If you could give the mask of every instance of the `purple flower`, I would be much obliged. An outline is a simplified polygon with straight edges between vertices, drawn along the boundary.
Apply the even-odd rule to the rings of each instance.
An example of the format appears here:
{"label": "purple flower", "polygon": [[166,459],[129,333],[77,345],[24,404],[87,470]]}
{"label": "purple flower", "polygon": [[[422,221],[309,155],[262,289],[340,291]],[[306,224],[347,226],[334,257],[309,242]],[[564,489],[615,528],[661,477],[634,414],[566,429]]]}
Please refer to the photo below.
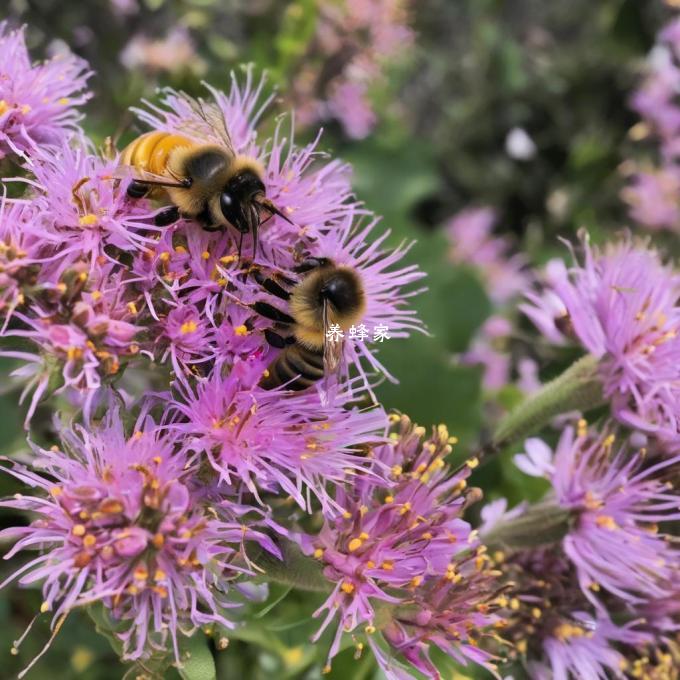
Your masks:
{"label": "purple flower", "polygon": [[28,290],[36,284],[42,264],[42,242],[39,236],[30,232],[30,226],[36,218],[36,210],[31,204],[20,202],[11,202],[3,197],[0,201],[0,327],[4,333],[16,309],[24,304]]}
{"label": "purple flower", "polygon": [[509,658],[521,660],[531,678],[538,680],[566,680],[579,678],[597,680],[605,680],[610,677],[623,678],[624,656],[619,649],[620,645],[640,645],[650,641],[650,636],[639,630],[635,621],[616,626],[603,612],[592,612],[590,605],[579,589],[573,567],[561,551],[550,548],[537,548],[516,553],[505,560],[503,554],[499,565],[511,585],[508,594],[499,596],[499,603],[507,614],[507,622],[503,629],[503,636],[514,644]]}
{"label": "purple flower", "polygon": [[31,169],[36,179],[29,181],[33,187],[31,199],[41,216],[33,223],[33,231],[43,239],[44,243],[70,262],[79,259],[89,260],[94,268],[97,258],[105,258],[104,246],[109,245],[125,251],[133,251],[153,241],[139,232],[153,229],[148,222],[153,213],[144,201],[131,201],[127,198],[124,184],[114,178],[118,169],[117,161],[106,161],[90,153],[84,140],[82,144],[71,146],[63,145],[49,153],[39,153]]}
{"label": "purple flower", "polygon": [[27,381],[20,401],[33,392],[26,419],[27,428],[39,401],[49,389],[55,393],[67,391],[77,396],[86,411],[104,381],[118,373],[124,360],[135,357],[142,348],[137,336],[143,329],[136,318],[137,310],[136,294],[125,284],[125,276],[110,263],[92,270],[82,263],[80,267],[64,269],[56,283],[40,282],[39,288],[34,285],[33,298],[24,311],[14,311],[14,316],[21,324],[5,330],[2,337],[29,340],[35,347],[35,352],[6,350],[0,355],[24,361],[24,365],[15,370],[13,375]]}
{"label": "purple flower", "polygon": [[680,462],[679,455],[651,464],[645,459],[645,451],[633,455],[625,445],[614,448],[614,435],[589,433],[581,420],[578,436],[570,426],[564,430],[554,454],[544,442],[538,439],[526,440],[525,453],[516,457],[517,466],[528,474],[547,477],[551,481],[556,503],[572,512],[574,520],[563,540],[565,554],[575,566],[579,584],[584,594],[594,606],[604,612],[605,606],[597,593],[603,590],[637,608],[645,602],[673,596],[680,567],[680,551],[675,547],[671,536],[659,530],[658,523],[680,520],[680,498],[664,477]]}
{"label": "purple flower", "polygon": [[499,390],[510,382],[510,376],[512,364],[510,355],[505,351],[504,345],[512,331],[512,325],[508,319],[500,316],[492,316],[487,319],[480,329],[470,348],[458,358],[461,365],[481,365],[484,370],[482,381],[484,388],[488,390]]}
{"label": "purple flower", "polygon": [[[600,370],[605,397],[610,399],[615,417],[626,424],[671,442],[680,440],[679,402],[680,368],[679,307],[680,280],[674,271],[662,263],[657,251],[626,238],[606,245],[602,250],[590,247],[588,240],[583,238],[584,262],[568,268],[558,260],[551,263],[548,283],[551,297],[530,296],[532,304],[522,308],[542,328],[559,337],[562,329],[574,336],[589,353],[600,359]],[[561,313],[561,305],[567,314]]]}
{"label": "purple flower", "polygon": [[358,476],[349,486],[337,488],[336,501],[343,510],[342,516],[326,522],[317,536],[306,536],[301,539],[303,547],[323,563],[325,576],[335,586],[331,595],[316,614],[327,613],[317,637],[336,619],[339,627],[329,653],[329,661],[338,652],[343,631],[365,636],[388,678],[411,678],[409,674],[383,650],[380,638],[413,667],[431,677],[439,677],[429,655],[431,643],[461,663],[471,662],[489,666],[492,656],[477,647],[480,638],[498,618],[491,612],[494,582],[486,567],[485,549],[462,516],[467,497],[466,478],[477,462],[471,461],[453,474],[443,461],[450,452],[452,439],[443,425],[436,428],[430,438],[423,441],[424,427],[413,427],[407,416],[393,418],[398,425],[392,442],[374,449],[372,457],[390,469],[388,481]]}
{"label": "purple flower", "polygon": [[528,275],[522,270],[525,263],[522,256],[509,254],[511,244],[507,238],[491,236],[496,217],[495,212],[489,207],[466,209],[452,218],[447,225],[447,233],[451,243],[450,258],[455,264],[474,267],[479,273],[489,296],[494,303],[501,304],[523,292],[529,283]]}
{"label": "purple flower", "polygon": [[380,408],[364,411],[344,408],[342,394],[335,405],[322,407],[317,392],[299,393],[262,389],[256,386],[267,364],[254,360],[237,362],[225,378],[216,370],[209,378],[199,381],[195,389],[178,384],[180,396],[170,403],[173,420],[167,427],[183,436],[185,450],[205,460],[218,473],[220,482],[227,484],[241,484],[258,497],[262,489],[289,494],[303,509],[311,510],[311,495],[318,498],[325,513],[337,514],[338,504],[329,494],[327,486],[340,484],[347,476],[373,467],[372,461],[358,454],[360,447],[383,439],[386,422],[385,414]]}
{"label": "purple flower", "polygon": [[25,157],[32,157],[40,146],[46,144],[60,144],[79,129],[77,124],[81,117],[75,107],[84,104],[91,95],[86,90],[86,82],[90,75],[85,62],[72,54],[60,54],[46,62],[33,65],[26,47],[24,28],[10,32],[7,22],[0,22],[0,62],[2,66],[0,73],[0,158],[9,152]]}
{"label": "purple flower", "polygon": [[[377,116],[367,95],[374,86],[381,83],[386,60],[393,61],[409,50],[414,40],[414,33],[408,24],[410,18],[402,0],[349,0],[345,2],[320,6],[315,36],[311,42],[304,60],[305,66],[299,71],[291,85],[298,121],[304,125],[310,125],[327,120],[337,120],[348,137],[358,139],[366,137],[376,125]],[[325,66],[330,63],[338,65],[334,72],[330,72]]]}
{"label": "purple flower", "polygon": [[195,306],[178,304],[159,323],[162,329],[159,341],[168,346],[160,361],[164,361],[170,355],[173,367],[176,374],[180,379],[185,380],[185,374],[191,374],[191,369],[197,364],[210,359],[210,352],[211,330],[206,321]]}
{"label": "purple flower", "polygon": [[630,213],[632,218],[647,228],[656,230],[664,228],[677,231],[680,227],[680,204],[677,199],[680,191],[680,168],[673,165],[667,165],[660,168],[644,172],[640,171],[633,174],[631,182],[622,192],[622,198],[631,208]]}
{"label": "purple flower", "polygon": [[44,601],[40,612],[54,611],[55,625],[60,626],[67,614],[80,605],[102,602],[114,620],[126,624],[118,634],[126,659],[140,659],[171,644],[179,662],[178,633],[212,622],[232,627],[223,610],[234,605],[227,600],[228,582],[249,571],[244,542],[254,541],[276,556],[280,553],[270,539],[258,529],[268,524],[263,512],[226,502],[220,504],[206,503],[202,487],[195,488],[185,457],[173,453],[174,441],[158,431],[153,422],[142,414],[131,437],[125,435],[118,410],[110,405],[104,424],[91,430],[83,427],[63,431],[64,449],[36,450],[35,472],[17,463],[6,471],[33,488],[35,495],[20,495],[1,501],[4,507],[34,512],[36,517],[29,526],[6,529],[1,536],[17,541],[5,558],[24,550],[39,550],[39,555],[14,572],[5,583],[18,579],[20,586],[41,583]]}

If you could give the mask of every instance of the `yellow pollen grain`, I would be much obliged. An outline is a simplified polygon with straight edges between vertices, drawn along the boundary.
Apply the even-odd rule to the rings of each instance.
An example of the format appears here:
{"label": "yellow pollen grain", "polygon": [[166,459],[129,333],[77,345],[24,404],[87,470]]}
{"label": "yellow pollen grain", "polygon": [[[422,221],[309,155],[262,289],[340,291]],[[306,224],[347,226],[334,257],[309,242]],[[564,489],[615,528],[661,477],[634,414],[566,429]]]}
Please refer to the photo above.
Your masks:
{"label": "yellow pollen grain", "polygon": [[599,515],[595,521],[598,527],[605,528],[609,530],[613,530],[617,529],[617,525],[615,521],[611,516],[605,515]]}
{"label": "yellow pollen grain", "polygon": [[347,594],[350,594],[354,592],[355,588],[353,584],[350,582],[347,581],[343,582],[341,586],[341,590]]}
{"label": "yellow pollen grain", "polygon": [[345,519],[350,519],[352,515],[348,511],[344,511],[342,514],[342,517]]}
{"label": "yellow pollen grain", "polygon": [[66,97],[63,97],[58,100],[58,102],[59,104],[64,106],[69,104],[70,103],[70,99]]}
{"label": "yellow pollen grain", "polygon": [[313,556],[317,559],[318,559],[322,558],[324,554],[324,550],[320,548],[318,548],[314,551]]}
{"label": "yellow pollen grain", "polygon": [[153,538],[152,540],[152,544],[153,544],[155,548],[159,549],[163,547],[164,543],[164,538],[163,534],[160,533],[156,533]]}
{"label": "yellow pollen grain", "polygon": [[364,628],[365,633],[370,635],[375,633],[377,631],[376,630],[375,626],[369,624]]}
{"label": "yellow pollen grain", "polygon": [[181,325],[180,330],[181,334],[188,334],[197,331],[197,323],[193,320],[185,322]]}
{"label": "yellow pollen grain", "polygon": [[427,532],[423,533],[422,537],[427,540],[431,540],[433,537],[432,533],[430,532]]}
{"label": "yellow pollen grain", "polygon": [[368,562],[367,560],[366,566],[368,569],[372,569],[375,568],[376,565],[374,561],[370,560]]}
{"label": "yellow pollen grain", "polygon": [[86,548],[90,548],[94,546],[95,545],[97,541],[96,537],[92,534],[86,534],[83,538],[83,544]]}
{"label": "yellow pollen grain", "polygon": [[148,579],[148,572],[146,568],[142,566],[138,566],[134,571],[133,575],[136,580],[142,581]]}
{"label": "yellow pollen grain", "polygon": [[210,258],[210,253],[207,251],[203,251],[201,255],[202,259],[207,260]]}
{"label": "yellow pollen grain", "polygon": [[179,245],[174,248],[174,249],[176,253],[181,254],[185,254],[187,253],[187,249],[183,246],[181,245]]}
{"label": "yellow pollen grain", "polygon": [[4,99],[0,99],[0,115],[4,115],[9,109],[9,105],[8,104]]}
{"label": "yellow pollen grain", "polygon": [[391,495],[389,495],[385,497],[384,501],[386,504],[390,504],[394,502],[394,497]]}
{"label": "yellow pollen grain", "polygon": [[233,255],[228,255],[220,258],[220,263],[225,264],[229,264],[233,262],[237,259],[237,257]]}
{"label": "yellow pollen grain", "polygon": [[410,502],[405,502],[399,511],[399,515],[404,515],[410,511],[412,506]]}
{"label": "yellow pollen grain", "polygon": [[541,610],[539,608],[535,607],[531,609],[531,614],[533,618],[537,619],[541,618],[542,614]]}
{"label": "yellow pollen grain", "polygon": [[349,542],[348,546],[348,550],[351,552],[355,551],[361,547],[363,543],[363,541],[359,538],[354,538]]}
{"label": "yellow pollen grain", "polygon": [[423,576],[416,576],[412,578],[410,582],[411,586],[416,587],[417,587],[421,584],[423,580]]}
{"label": "yellow pollen grain", "polygon": [[466,461],[466,464],[468,468],[473,469],[479,466],[479,459],[475,457],[472,458]]}
{"label": "yellow pollen grain", "polygon": [[510,609],[514,611],[515,611],[519,610],[520,606],[520,602],[518,598],[514,597],[510,600]]}
{"label": "yellow pollen grain", "polygon": [[397,477],[401,475],[403,471],[402,466],[398,465],[396,465],[392,467],[391,472],[393,476]]}
{"label": "yellow pollen grain", "polygon": [[381,568],[384,570],[389,571],[393,570],[394,566],[393,562],[391,561],[383,561],[382,565],[381,563]]}
{"label": "yellow pollen grain", "polygon": [[154,581],[157,582],[162,581],[166,579],[166,573],[161,569],[159,568],[155,570],[154,577]]}
{"label": "yellow pollen grain", "polygon": [[86,528],[83,524],[78,524],[73,527],[72,532],[74,536],[80,537],[84,536],[86,532]]}
{"label": "yellow pollen grain", "polygon": [[248,334],[248,330],[246,326],[244,325],[239,325],[234,328],[234,332],[236,336],[241,336],[239,337],[247,336]]}
{"label": "yellow pollen grain", "polygon": [[80,226],[92,226],[98,223],[98,217],[91,213],[80,217],[79,222]]}
{"label": "yellow pollen grain", "polygon": [[527,640],[524,639],[519,641],[516,644],[517,651],[521,654],[526,654],[528,645],[527,644]]}

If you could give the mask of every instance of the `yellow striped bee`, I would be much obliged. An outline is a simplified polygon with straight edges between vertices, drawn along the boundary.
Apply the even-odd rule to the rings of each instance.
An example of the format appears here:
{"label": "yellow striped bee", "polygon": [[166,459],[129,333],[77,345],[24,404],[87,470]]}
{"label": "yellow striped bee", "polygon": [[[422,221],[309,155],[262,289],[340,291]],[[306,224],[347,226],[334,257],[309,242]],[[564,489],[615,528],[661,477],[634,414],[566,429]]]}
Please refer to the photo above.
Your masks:
{"label": "yellow striped bee", "polygon": [[253,303],[253,309],[263,316],[276,322],[282,332],[267,329],[265,336],[270,345],[280,348],[280,352],[268,367],[260,383],[266,390],[285,384],[288,389],[297,390],[305,389],[324,377],[328,377],[340,369],[345,345],[340,338],[332,339],[330,329],[334,326],[344,333],[361,320],[366,306],[365,291],[359,274],[352,268],[336,264],[326,258],[308,258],[293,270],[303,276],[298,283],[284,277],[279,277],[284,287],[274,278],[268,278],[255,268],[254,278],[270,293],[288,302],[288,313],[264,302]]}
{"label": "yellow striped bee", "polygon": [[[253,255],[257,247],[258,230],[263,221],[261,216],[263,211],[291,222],[266,196],[266,188],[264,183],[265,169],[257,159],[236,153],[222,113],[218,107],[190,97],[182,92],[182,98],[219,138],[220,144],[202,143],[182,134],[159,131],[145,133],[133,141],[121,152],[122,165],[133,168],[134,178],[126,191],[131,198],[140,198],[149,194],[157,196],[164,191],[173,206],[157,215],[156,224],[161,227],[173,223],[181,216],[197,219],[207,231],[219,231],[231,224],[240,234],[239,255],[244,234],[251,233],[253,238]],[[194,130],[187,126],[186,132],[190,135]]]}

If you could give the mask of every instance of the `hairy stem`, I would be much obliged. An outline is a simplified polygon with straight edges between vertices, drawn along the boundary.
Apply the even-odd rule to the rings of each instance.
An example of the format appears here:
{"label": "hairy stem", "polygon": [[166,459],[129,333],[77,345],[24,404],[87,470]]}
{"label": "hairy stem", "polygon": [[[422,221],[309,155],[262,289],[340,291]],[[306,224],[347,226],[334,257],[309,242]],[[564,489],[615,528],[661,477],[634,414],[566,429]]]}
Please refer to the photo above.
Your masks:
{"label": "hairy stem", "polygon": [[523,439],[528,436],[537,432],[556,416],[574,410],[585,412],[605,403],[601,382],[598,375],[598,359],[591,355],[587,355],[578,360],[559,376],[542,387],[538,392],[531,396],[503,419],[498,426],[491,442],[482,453],[487,454],[497,453],[506,447]]}

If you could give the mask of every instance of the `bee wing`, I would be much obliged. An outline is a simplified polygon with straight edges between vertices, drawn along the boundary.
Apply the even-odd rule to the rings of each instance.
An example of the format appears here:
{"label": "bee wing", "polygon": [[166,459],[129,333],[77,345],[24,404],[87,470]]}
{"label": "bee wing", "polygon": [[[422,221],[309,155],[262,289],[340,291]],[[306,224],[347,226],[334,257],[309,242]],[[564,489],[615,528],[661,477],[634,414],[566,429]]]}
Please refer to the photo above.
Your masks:
{"label": "bee wing", "polygon": [[216,104],[207,102],[201,98],[196,99],[183,92],[179,92],[180,97],[199,119],[188,121],[179,126],[179,130],[195,137],[217,137],[223,145],[227,147],[231,154],[236,155],[233,142],[223,113]]}
{"label": "bee wing", "polygon": [[179,177],[171,177],[164,175],[159,175],[133,166],[121,165],[112,173],[112,178],[121,180],[130,179],[138,181],[144,184],[166,187],[185,187],[186,183]]}
{"label": "bee wing", "polygon": [[330,376],[339,372],[344,354],[344,341],[341,339],[335,340],[331,340],[327,334],[330,328],[330,322],[328,310],[328,301],[324,299],[323,316],[324,335],[323,354],[324,372],[326,376]]}

